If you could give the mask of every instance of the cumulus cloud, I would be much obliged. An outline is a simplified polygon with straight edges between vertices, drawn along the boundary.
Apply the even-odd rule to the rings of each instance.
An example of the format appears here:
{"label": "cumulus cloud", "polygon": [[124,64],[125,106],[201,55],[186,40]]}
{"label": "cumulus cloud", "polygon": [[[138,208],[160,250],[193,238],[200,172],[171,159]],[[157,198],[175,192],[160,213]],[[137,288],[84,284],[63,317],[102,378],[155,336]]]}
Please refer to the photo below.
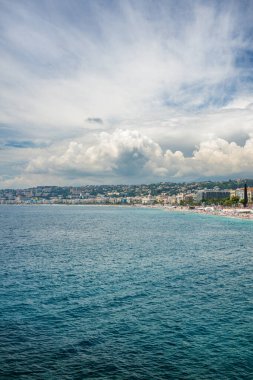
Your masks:
{"label": "cumulus cloud", "polygon": [[39,157],[31,161],[26,169],[28,173],[64,173],[78,176],[82,174],[96,175],[113,177],[114,176],[129,178],[133,179],[138,182],[138,178],[147,177],[151,175],[155,178],[165,179],[180,178],[187,176],[203,177],[226,176],[242,172],[251,174],[253,165],[253,136],[249,137],[244,146],[240,146],[233,142],[230,143],[223,139],[217,138],[202,142],[197,149],[193,152],[191,157],[187,157],[180,151],[163,150],[158,143],[137,131],[125,130],[116,130],[111,135],[105,132],[100,134],[97,144],[92,146],[87,147],[82,143],[71,141],[66,149],[60,156],[50,155],[47,157]]}
{"label": "cumulus cloud", "polygon": [[216,139],[201,143],[198,150],[194,152],[192,160],[196,161],[196,167],[199,173],[208,176],[217,176],[244,173],[252,174],[253,160],[253,135],[246,141],[244,146],[240,146],[233,142],[230,143],[223,139],[218,138]]}
{"label": "cumulus cloud", "polygon": [[160,146],[149,138],[140,134],[138,131],[121,130],[117,130],[110,134],[104,131],[100,134],[96,145],[85,147],[84,143],[71,141],[62,155],[52,155],[46,158],[42,157],[38,157],[30,162],[27,168],[27,172],[43,172],[46,170],[60,172],[65,172],[74,171],[78,173],[100,175],[112,174],[112,173],[129,176],[134,175],[139,175],[140,170],[147,171],[147,165],[151,157],[160,157],[162,153]]}

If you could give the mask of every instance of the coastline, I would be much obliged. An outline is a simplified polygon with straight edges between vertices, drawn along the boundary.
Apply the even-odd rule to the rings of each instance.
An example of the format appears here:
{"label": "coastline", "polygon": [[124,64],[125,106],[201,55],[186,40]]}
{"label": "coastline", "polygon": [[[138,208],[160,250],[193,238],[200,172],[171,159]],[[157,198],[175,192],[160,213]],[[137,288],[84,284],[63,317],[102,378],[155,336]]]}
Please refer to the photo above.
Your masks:
{"label": "coastline", "polygon": [[126,208],[154,209],[170,212],[180,212],[197,214],[215,216],[244,220],[248,220],[253,221],[253,209],[251,208],[242,209],[236,208],[207,207],[200,207],[190,208],[187,206],[150,205],[134,204],[135,205],[113,204],[52,204],[45,204],[41,203],[33,204],[28,204],[24,203],[20,204],[16,203],[17,204],[0,204],[0,206],[47,206],[51,207],[60,206],[67,207],[71,206],[92,207],[103,207]]}
{"label": "coastline", "polygon": [[236,219],[247,220],[253,221],[253,209],[251,208],[242,209],[234,208],[229,208],[207,207],[197,207],[192,209],[187,206],[173,206],[151,205],[135,205],[131,207],[146,208],[153,209],[157,209],[169,212],[179,212],[197,214],[204,215],[217,216]]}
{"label": "coastline", "polygon": [[236,219],[247,220],[253,221],[253,209],[247,209],[227,208],[218,208],[206,207],[202,207],[191,209],[187,207],[184,206],[180,207],[181,206],[175,207],[167,207],[165,206],[166,211],[170,211],[183,212],[198,214],[223,217]]}

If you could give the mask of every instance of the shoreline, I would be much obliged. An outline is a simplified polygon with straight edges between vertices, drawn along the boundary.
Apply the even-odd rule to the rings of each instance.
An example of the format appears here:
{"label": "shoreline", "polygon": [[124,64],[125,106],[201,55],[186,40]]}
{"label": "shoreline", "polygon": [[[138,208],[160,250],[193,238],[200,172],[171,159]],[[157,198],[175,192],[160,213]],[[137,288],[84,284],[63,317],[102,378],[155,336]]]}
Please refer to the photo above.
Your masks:
{"label": "shoreline", "polygon": [[196,214],[214,216],[244,220],[248,220],[253,221],[253,209],[247,209],[249,208],[244,209],[232,208],[223,208],[205,207],[201,207],[192,209],[188,209],[190,208],[184,206],[180,207],[181,206],[175,207],[168,207],[164,206],[165,210],[168,211],[183,212]]}
{"label": "shoreline", "polygon": [[242,209],[236,208],[228,208],[214,207],[216,206],[190,208],[187,206],[147,205],[136,204],[132,205],[116,204],[48,204],[39,203],[35,204],[28,204],[24,203],[20,204],[16,203],[17,204],[0,204],[0,206],[48,206],[53,207],[57,206],[70,207],[68,206],[95,207],[102,207],[129,208],[152,209],[162,210],[168,212],[182,212],[195,214],[215,216],[237,219],[244,220],[248,220],[253,221],[253,209],[251,208]]}

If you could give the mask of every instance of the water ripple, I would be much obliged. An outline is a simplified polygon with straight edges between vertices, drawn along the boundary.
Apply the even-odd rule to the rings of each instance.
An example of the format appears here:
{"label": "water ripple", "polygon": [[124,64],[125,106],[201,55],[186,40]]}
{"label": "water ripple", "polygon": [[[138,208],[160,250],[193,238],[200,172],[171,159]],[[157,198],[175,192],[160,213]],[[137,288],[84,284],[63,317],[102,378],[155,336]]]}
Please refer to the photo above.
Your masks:
{"label": "water ripple", "polygon": [[0,305],[0,379],[92,379],[119,380],[180,379],[199,380],[240,379],[251,380],[253,376],[253,354],[252,223],[198,215],[184,215],[145,209],[127,209],[108,207],[21,207],[2,206],[0,216],[0,276],[1,282]]}

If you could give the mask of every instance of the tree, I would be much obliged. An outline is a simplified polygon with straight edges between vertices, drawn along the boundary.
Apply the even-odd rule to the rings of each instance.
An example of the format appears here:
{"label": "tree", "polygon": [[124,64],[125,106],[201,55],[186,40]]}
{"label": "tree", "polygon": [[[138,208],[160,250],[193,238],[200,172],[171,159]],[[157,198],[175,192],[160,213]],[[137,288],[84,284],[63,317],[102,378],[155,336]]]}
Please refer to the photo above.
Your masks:
{"label": "tree", "polygon": [[239,197],[237,196],[233,196],[232,195],[231,200],[233,204],[238,204],[239,202]]}

